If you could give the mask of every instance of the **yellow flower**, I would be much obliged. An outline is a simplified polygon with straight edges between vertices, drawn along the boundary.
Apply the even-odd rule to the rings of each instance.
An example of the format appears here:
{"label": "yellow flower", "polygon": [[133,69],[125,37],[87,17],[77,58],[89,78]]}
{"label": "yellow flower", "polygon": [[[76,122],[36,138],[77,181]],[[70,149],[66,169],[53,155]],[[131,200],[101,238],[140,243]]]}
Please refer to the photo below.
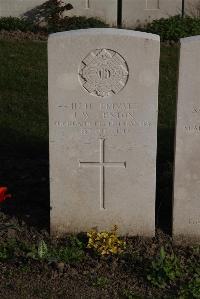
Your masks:
{"label": "yellow flower", "polygon": [[89,237],[87,248],[92,248],[96,250],[99,254],[104,255],[115,254],[122,253],[123,251],[126,247],[126,243],[123,241],[118,239],[117,234],[117,226],[115,225],[113,229],[109,232],[106,231],[98,232],[95,230],[91,230],[91,231],[87,233],[88,239]]}

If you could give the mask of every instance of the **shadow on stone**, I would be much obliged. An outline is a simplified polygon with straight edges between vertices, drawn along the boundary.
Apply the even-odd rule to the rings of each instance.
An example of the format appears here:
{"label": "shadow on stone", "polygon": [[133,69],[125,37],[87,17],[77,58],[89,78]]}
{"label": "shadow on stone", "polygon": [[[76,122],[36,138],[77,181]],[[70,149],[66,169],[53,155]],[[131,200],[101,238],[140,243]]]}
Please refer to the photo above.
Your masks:
{"label": "shadow on stone", "polygon": [[55,0],[50,0],[30,10],[23,14],[22,18],[30,21],[41,26],[41,27],[45,26],[44,27],[48,24],[49,19],[55,18],[59,18],[61,13],[62,14],[65,10],[66,11],[73,9],[73,6],[69,3],[65,5],[59,5],[59,1]]}

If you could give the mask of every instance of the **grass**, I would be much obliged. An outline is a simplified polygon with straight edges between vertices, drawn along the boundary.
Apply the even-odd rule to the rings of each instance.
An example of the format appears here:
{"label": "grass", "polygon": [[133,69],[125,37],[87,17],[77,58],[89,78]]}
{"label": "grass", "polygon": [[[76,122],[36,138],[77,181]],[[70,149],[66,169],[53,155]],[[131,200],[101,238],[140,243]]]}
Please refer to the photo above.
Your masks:
{"label": "grass", "polygon": [[176,93],[178,69],[178,54],[179,50],[178,46],[166,46],[162,45],[161,48],[160,72],[159,97],[159,128],[174,128],[175,119],[176,97]]}
{"label": "grass", "polygon": [[0,110],[1,114],[0,123],[1,150],[16,152],[16,148],[19,148],[19,153],[23,148],[23,153],[27,148],[36,148],[40,144],[46,145],[48,141],[48,125],[47,102],[47,48],[46,43],[4,41],[0,41]]}

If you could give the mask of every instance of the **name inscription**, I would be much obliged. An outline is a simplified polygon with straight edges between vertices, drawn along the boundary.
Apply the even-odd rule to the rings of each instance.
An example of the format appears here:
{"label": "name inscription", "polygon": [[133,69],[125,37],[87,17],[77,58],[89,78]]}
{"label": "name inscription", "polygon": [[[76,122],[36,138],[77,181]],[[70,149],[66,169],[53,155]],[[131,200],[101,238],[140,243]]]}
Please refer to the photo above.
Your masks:
{"label": "name inscription", "polygon": [[150,128],[152,124],[149,120],[138,120],[136,113],[136,108],[133,103],[126,103],[128,102],[120,103],[87,103],[73,102],[67,105],[59,105],[58,107],[63,119],[55,120],[54,125],[59,128],[72,129],[78,129],[81,135],[87,135],[94,134],[101,137],[110,136],[122,135],[126,135],[130,133],[135,128]]}

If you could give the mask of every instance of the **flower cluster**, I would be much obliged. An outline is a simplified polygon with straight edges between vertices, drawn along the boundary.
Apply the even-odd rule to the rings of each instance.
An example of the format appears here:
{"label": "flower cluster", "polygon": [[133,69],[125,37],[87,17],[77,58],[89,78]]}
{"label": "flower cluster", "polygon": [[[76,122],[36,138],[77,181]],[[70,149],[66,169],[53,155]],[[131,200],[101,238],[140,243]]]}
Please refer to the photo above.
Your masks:
{"label": "flower cluster", "polygon": [[109,232],[105,231],[101,232],[97,232],[96,230],[92,230],[86,234],[89,238],[87,248],[91,248],[95,249],[98,253],[104,256],[107,255],[115,254],[119,254],[123,252],[126,246],[126,242],[122,240],[120,240],[117,236],[117,226],[114,226],[114,229]]}
{"label": "flower cluster", "polygon": [[11,198],[11,194],[7,194],[8,190],[8,188],[6,187],[0,187],[0,203],[5,201],[7,198]]}

